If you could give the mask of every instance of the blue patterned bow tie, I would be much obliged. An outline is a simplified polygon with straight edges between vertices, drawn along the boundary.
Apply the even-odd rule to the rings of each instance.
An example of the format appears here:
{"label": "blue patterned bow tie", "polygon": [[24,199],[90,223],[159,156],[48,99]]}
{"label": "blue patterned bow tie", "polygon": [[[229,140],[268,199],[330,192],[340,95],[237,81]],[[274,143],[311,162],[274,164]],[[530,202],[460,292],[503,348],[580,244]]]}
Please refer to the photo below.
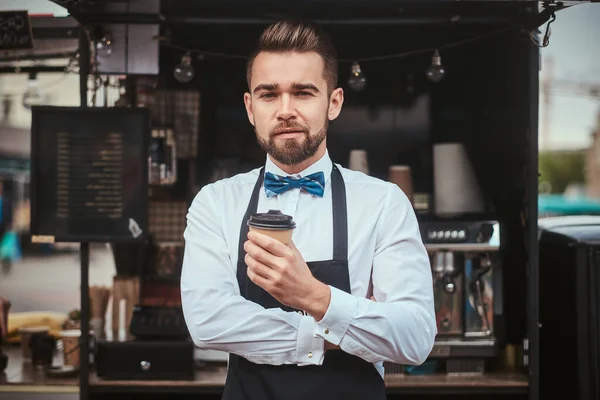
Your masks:
{"label": "blue patterned bow tie", "polygon": [[265,191],[268,197],[272,197],[294,188],[298,188],[306,192],[315,196],[323,197],[324,192],[325,180],[323,172],[317,172],[301,178],[285,177],[266,172],[264,182]]}

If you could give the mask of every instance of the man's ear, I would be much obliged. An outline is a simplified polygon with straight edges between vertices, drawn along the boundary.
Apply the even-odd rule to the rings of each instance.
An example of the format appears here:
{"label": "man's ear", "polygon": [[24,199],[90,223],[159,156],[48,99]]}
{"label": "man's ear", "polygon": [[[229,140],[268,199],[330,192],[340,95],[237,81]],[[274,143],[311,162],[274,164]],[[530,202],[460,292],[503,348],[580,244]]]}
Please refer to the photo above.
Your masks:
{"label": "man's ear", "polygon": [[249,121],[253,126],[255,125],[254,120],[254,118],[252,110],[252,98],[250,93],[246,92],[244,95],[244,103]]}
{"label": "man's ear", "polygon": [[336,88],[332,93],[330,97],[328,114],[328,118],[330,121],[335,120],[338,116],[340,114],[344,99],[344,93],[342,88]]}

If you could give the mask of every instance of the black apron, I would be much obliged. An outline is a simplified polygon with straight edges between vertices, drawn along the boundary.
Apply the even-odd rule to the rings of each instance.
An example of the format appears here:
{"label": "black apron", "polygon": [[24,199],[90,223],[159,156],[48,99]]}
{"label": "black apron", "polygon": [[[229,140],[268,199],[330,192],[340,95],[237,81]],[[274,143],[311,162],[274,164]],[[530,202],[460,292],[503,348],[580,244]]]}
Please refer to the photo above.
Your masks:
{"label": "black apron", "polygon": [[[384,381],[373,364],[362,359],[339,350],[328,350],[322,366],[299,366],[291,364],[279,365],[256,364],[234,354],[230,354],[228,372],[222,400],[310,400],[314,399],[349,400],[382,400],[386,398],[386,394]],[[340,171],[334,164],[331,176],[333,212],[333,260],[307,263],[313,275],[322,282],[349,293],[350,289],[347,254],[348,250],[347,214],[345,186]],[[243,245],[247,237],[248,229],[246,222],[250,215],[257,212],[259,193],[263,186],[264,168],[260,172],[241,227],[237,269],[237,277],[241,294],[245,298],[261,305],[266,308],[280,308],[286,311],[298,311],[280,303],[267,292],[252,282],[247,276],[247,267],[244,261],[245,255]]]}

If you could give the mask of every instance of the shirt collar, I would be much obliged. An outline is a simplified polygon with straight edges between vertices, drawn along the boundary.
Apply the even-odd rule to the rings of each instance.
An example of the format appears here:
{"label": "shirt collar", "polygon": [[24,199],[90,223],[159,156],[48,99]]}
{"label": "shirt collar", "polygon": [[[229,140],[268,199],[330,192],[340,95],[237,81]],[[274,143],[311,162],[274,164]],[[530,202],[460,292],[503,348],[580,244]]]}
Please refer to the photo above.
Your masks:
{"label": "shirt collar", "polygon": [[[293,174],[292,176],[301,178],[316,172],[322,171],[324,174],[326,183],[330,180],[331,173],[333,166],[327,150],[326,150],[325,154],[317,161],[308,167],[304,170],[297,174]],[[290,176],[290,175],[274,164],[267,154],[265,166],[265,172],[269,172],[277,175],[284,176]]]}

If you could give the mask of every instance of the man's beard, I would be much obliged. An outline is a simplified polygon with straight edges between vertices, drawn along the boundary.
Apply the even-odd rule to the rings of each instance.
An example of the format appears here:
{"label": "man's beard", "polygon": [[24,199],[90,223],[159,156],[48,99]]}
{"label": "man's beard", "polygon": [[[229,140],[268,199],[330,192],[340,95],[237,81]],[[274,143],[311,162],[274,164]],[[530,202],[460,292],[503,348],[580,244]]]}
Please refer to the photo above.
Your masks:
{"label": "man's beard", "polygon": [[[283,123],[278,125],[270,132],[268,141],[262,138],[256,133],[257,140],[262,149],[275,160],[284,165],[293,165],[301,163],[314,155],[325,138],[327,133],[328,121],[326,118],[323,128],[311,136],[307,127],[297,123]],[[301,143],[294,139],[288,139],[278,144],[275,140],[277,130],[283,128],[299,128],[304,134],[304,139]]]}

